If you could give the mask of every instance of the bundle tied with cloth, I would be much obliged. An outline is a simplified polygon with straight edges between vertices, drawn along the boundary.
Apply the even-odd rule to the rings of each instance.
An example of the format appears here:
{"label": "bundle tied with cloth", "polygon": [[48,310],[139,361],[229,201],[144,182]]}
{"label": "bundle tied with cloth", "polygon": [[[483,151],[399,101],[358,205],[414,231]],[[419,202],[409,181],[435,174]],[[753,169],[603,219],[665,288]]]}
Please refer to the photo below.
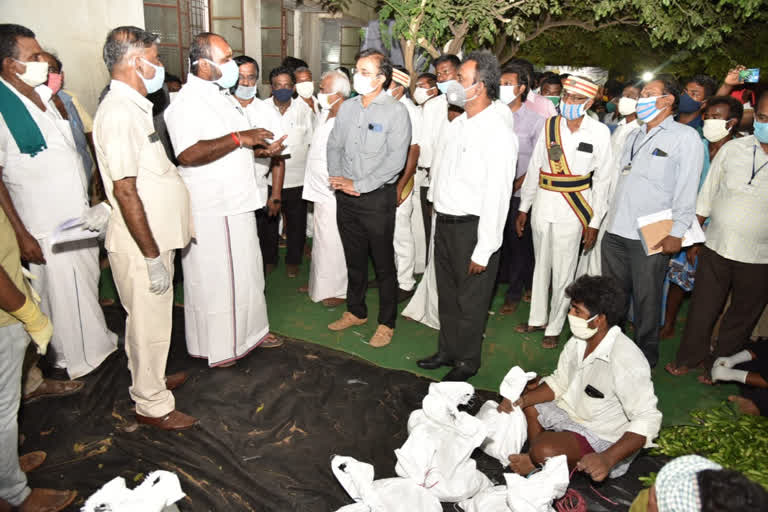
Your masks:
{"label": "bundle tied with cloth", "polygon": [[[527,438],[527,421],[521,408],[516,407],[509,413],[498,411],[499,404],[491,399],[483,404],[476,416],[484,425],[488,434],[480,447],[483,452],[497,460],[505,467],[509,464],[508,455],[519,454]],[[514,366],[505,376],[500,386],[500,395],[513,403],[520,397],[528,381],[533,379],[538,375],[534,372],[526,372],[518,366]]]}
{"label": "bundle tied with cloth", "polygon": [[569,482],[569,474],[566,455],[560,455],[547,459],[542,469],[526,477],[513,473],[504,473],[506,484],[485,489],[471,499],[463,501],[458,505],[466,512],[554,512],[553,502],[565,495]]}
{"label": "bundle tied with cloth", "polygon": [[413,480],[443,502],[458,502],[468,499],[492,485],[488,477],[478,470],[470,454],[486,439],[487,431],[482,421],[458,409],[458,405],[466,405],[474,394],[473,386],[465,382],[430,383],[428,395],[422,400],[422,408],[412,412],[408,421],[409,436],[403,446],[395,451],[397,462],[395,469],[399,476]]}
{"label": "bundle tied with cloth", "polygon": [[337,512],[442,512],[442,507],[438,499],[423,487],[419,486],[415,481],[405,478],[388,478],[374,481],[374,469],[372,465],[358,461],[352,457],[334,456],[331,462],[332,471],[339,482],[355,503],[340,508]]}

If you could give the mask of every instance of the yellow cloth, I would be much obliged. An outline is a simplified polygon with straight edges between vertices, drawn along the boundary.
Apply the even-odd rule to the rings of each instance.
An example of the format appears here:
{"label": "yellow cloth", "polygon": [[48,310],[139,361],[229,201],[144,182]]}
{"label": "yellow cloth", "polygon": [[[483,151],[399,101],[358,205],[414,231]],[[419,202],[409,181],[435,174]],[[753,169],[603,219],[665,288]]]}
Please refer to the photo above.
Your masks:
{"label": "yellow cloth", "polygon": [[648,506],[650,489],[645,489],[641,491],[633,502],[628,512],[646,512]]}
{"label": "yellow cloth", "polygon": [[46,353],[48,345],[53,334],[53,326],[48,317],[44,315],[35,302],[31,299],[28,296],[23,306],[17,310],[9,313],[14,317],[23,323],[26,330],[36,345],[38,353],[42,355]]}
{"label": "yellow cloth", "polygon": [[[21,264],[20,253],[15,234],[9,221],[4,211],[0,208],[0,264],[16,287],[24,293],[27,297],[31,297],[30,289],[25,281]],[[0,327],[5,327],[16,323],[19,321],[7,311],[0,310]]]}

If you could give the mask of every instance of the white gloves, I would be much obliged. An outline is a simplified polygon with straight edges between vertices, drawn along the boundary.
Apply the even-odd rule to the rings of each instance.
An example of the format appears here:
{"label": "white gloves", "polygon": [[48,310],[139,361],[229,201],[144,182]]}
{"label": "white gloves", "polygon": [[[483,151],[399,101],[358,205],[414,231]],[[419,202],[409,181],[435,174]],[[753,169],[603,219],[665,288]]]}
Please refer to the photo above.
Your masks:
{"label": "white gloves", "polygon": [[714,368],[718,366],[723,366],[727,368],[732,368],[737,365],[742,363],[747,362],[752,360],[752,355],[750,351],[746,350],[743,350],[729,357],[718,357],[715,361],[713,367]]}
{"label": "white gloves", "polygon": [[111,213],[111,207],[106,202],[102,202],[88,209],[81,218],[84,227],[92,231],[95,231],[101,233],[106,229]]}
{"label": "white gloves", "polygon": [[154,258],[145,258],[147,266],[150,285],[149,289],[153,294],[162,295],[169,289],[171,283],[170,274],[161,260],[161,256]]}

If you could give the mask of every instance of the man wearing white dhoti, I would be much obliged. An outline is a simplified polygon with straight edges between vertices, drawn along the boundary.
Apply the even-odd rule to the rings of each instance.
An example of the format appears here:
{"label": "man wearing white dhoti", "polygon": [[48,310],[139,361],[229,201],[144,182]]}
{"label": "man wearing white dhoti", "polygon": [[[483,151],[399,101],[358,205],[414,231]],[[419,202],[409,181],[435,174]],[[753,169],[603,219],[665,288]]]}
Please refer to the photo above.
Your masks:
{"label": "man wearing white dhoti", "polygon": [[52,91],[44,83],[48,76],[48,65],[42,58],[42,50],[32,35],[28,37],[15,37],[15,55],[4,59],[0,73],[0,109],[2,116],[0,123],[0,203],[12,225],[21,249],[21,257],[29,263],[29,269],[36,278],[32,284],[42,299],[41,308],[56,327],[51,343],[50,358],[56,367],[66,368],[71,378],[78,378],[97,368],[106,357],[116,349],[117,336],[107,329],[103,313],[98,303],[98,247],[96,239],[52,246],[50,238],[57,226],[67,220],[83,216],[89,209],[84,168],[68,121],[62,118],[51,99]]}
{"label": "man wearing white dhoti", "polygon": [[136,405],[137,421],[166,430],[184,430],[196,424],[196,419],[177,410],[172,390],[187,380],[184,371],[167,377],[165,373],[171,337],[173,298],[172,276],[175,251],[189,244],[193,231],[188,192],[176,168],[169,159],[153,125],[152,104],[145,96],[159,90],[163,85],[164,69],[158,56],[157,36],[131,25],[115,28],[107,37],[103,52],[105,63],[112,77],[109,91],[99,106],[94,123],[94,143],[106,194],[114,208],[109,218],[105,244],[120,300],[127,314],[125,344],[132,383],[129,392]]}
{"label": "man wearing white dhoti", "polygon": [[265,129],[251,129],[247,115],[228,91],[238,80],[238,66],[232,58],[232,50],[223,37],[211,33],[201,33],[192,40],[189,52],[191,66],[187,82],[164,114],[172,144],[180,166],[181,175],[189,191],[196,236],[183,252],[186,341],[189,354],[208,359],[209,366],[230,366],[257,346],[278,346],[281,342],[270,335],[264,293],[264,278],[254,211],[265,205],[259,192],[254,172],[254,146],[267,146],[273,134]]}
{"label": "man wearing white dhoti", "polygon": [[415,105],[406,92],[409,88],[411,79],[406,69],[400,66],[395,66],[393,70],[393,77],[387,93],[402,103],[407,109],[411,125],[411,139],[405,167],[397,183],[397,204],[394,241],[395,259],[398,276],[398,303],[406,300],[414,294],[417,253],[417,249],[424,250],[424,231],[420,215],[414,217],[414,208],[413,193],[416,189],[414,183],[420,151],[422,116],[421,110]]}
{"label": "man wearing white dhoti", "polygon": [[[596,240],[600,224],[607,208],[607,192],[610,182],[610,166],[612,162],[609,130],[606,126],[585,114],[594,101],[599,87],[587,79],[572,76],[565,80],[563,102],[560,107],[562,115],[546,119],[544,130],[535,147],[522,188],[519,213],[516,219],[517,236],[522,236],[529,210],[533,207],[531,218],[535,259],[531,308],[528,322],[517,326],[516,332],[544,331],[542,346],[551,349],[557,347],[569,307],[569,301],[565,295],[565,288],[575,277],[582,241],[585,252],[591,250]],[[549,314],[547,308],[550,285],[552,289]]]}
{"label": "man wearing white dhoti", "polygon": [[310,145],[307,161],[302,198],[314,202],[313,241],[308,290],[310,299],[314,302],[322,302],[325,307],[334,307],[344,303],[348,284],[344,251],[338,229],[335,191],[330,187],[327,163],[327,142],[334,125],[336,115],[344,100],[349,96],[351,89],[349,80],[343,72],[335,70],[324,73],[321,79],[318,102],[323,108]]}

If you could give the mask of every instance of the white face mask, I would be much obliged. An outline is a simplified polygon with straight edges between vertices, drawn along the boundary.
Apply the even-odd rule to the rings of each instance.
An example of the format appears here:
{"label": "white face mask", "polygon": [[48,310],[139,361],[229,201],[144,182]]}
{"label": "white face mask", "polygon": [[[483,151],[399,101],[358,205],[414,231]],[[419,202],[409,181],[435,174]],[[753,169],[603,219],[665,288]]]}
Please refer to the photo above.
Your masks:
{"label": "white face mask", "polygon": [[371,83],[379,77],[366,77],[359,73],[355,73],[353,80],[353,87],[357,93],[363,96],[367,95],[373,92],[377,88]]}
{"label": "white face mask", "polygon": [[314,93],[314,83],[311,81],[307,82],[296,83],[296,92],[297,92],[299,96],[305,99],[311,98]]}
{"label": "white face mask", "polygon": [[[229,89],[237,83],[239,79],[239,69],[236,62],[232,59],[220,65],[207,58],[202,58],[205,60],[212,66],[217,68],[221,72],[221,76],[213,82],[225,89]],[[199,61],[196,61],[191,64],[195,64]]]}
{"label": "white face mask", "polygon": [[329,101],[329,97],[337,93],[317,93],[317,99],[320,106],[323,110],[330,110],[334,104],[335,104],[340,100],[338,99],[332,102]]}
{"label": "white face mask", "polygon": [[721,140],[730,134],[730,130],[726,126],[728,121],[719,119],[707,119],[703,121],[703,136],[710,142],[716,142]]}
{"label": "white face mask", "polygon": [[42,62],[33,61],[29,62],[24,62],[14,59],[17,62],[26,66],[24,73],[17,75],[22,81],[31,87],[36,87],[41,84],[45,83],[48,79],[48,62]]}
{"label": "white face mask", "polygon": [[588,319],[585,319],[569,314],[568,319],[572,335],[583,340],[588,340],[598,332],[598,328],[592,328],[588,327],[589,322],[597,318],[598,314]]}
{"label": "white face mask", "polygon": [[417,87],[414,92],[413,97],[417,104],[422,105],[431,98],[429,92],[437,87],[425,88],[421,87]]}
{"label": "white face mask", "polygon": [[244,100],[248,100],[252,99],[255,95],[257,91],[257,86],[248,86],[238,85],[235,91],[235,96],[239,98]]}
{"label": "white face mask", "polygon": [[636,112],[637,100],[631,98],[625,97],[621,97],[618,103],[618,109],[619,113],[623,116],[627,116]]}
{"label": "white face mask", "polygon": [[515,89],[520,86],[513,86],[508,85],[504,86],[500,86],[500,90],[499,97],[500,101],[507,105],[515,101],[518,95],[515,93]]}

